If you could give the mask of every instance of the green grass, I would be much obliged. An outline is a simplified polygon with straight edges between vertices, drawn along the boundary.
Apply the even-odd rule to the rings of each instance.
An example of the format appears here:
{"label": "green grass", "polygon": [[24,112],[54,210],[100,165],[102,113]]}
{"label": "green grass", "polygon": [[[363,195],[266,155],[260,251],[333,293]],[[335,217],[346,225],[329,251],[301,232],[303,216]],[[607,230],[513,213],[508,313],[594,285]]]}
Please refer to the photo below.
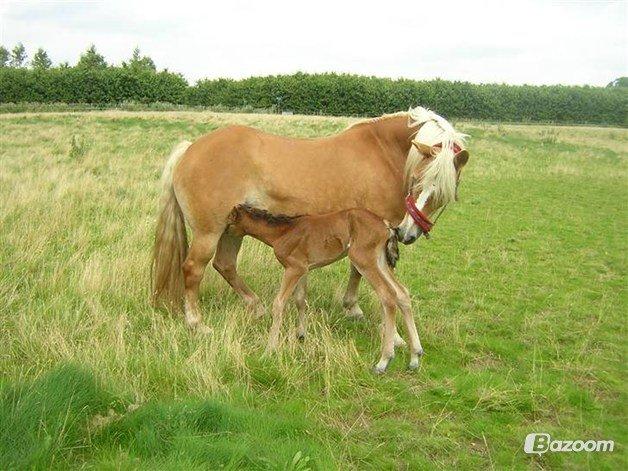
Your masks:
{"label": "green grass", "polygon": [[[444,213],[430,240],[403,249],[397,275],[411,290],[425,356],[420,372],[406,372],[406,352],[400,350],[384,378],[370,373],[379,351],[377,300],[364,284],[359,300],[370,321],[358,323],[345,319],[339,301],[348,272],[346,261],[312,273],[309,300],[312,323],[305,343],[295,341],[295,311],[289,310],[282,347],[276,357],[262,357],[270,319],[250,320],[236,296],[213,271],[208,271],[201,293],[204,316],[215,330],[211,338],[189,334],[182,321],[148,305],[148,264],[157,203],[157,182],[166,156],[174,144],[236,121],[287,135],[314,137],[342,130],[352,119],[182,112],[146,113],[94,112],[73,114],[0,114],[0,467],[24,469],[68,468],[129,469],[344,469],[527,468],[621,469],[626,467],[625,355],[627,188],[628,131],[624,129],[501,125],[462,123],[460,127],[472,136],[459,202]],[[267,248],[247,240],[239,263],[245,279],[269,306],[280,279],[280,268]],[[556,439],[613,439],[616,447],[613,453],[548,453],[534,458],[523,453],[523,440],[529,432],[548,432]]]}

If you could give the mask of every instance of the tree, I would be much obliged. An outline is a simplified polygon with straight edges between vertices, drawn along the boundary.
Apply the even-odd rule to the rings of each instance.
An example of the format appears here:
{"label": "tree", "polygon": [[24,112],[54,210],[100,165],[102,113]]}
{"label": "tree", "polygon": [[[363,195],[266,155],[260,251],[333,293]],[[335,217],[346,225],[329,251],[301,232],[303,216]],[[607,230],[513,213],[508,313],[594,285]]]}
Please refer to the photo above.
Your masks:
{"label": "tree", "polygon": [[608,88],[617,87],[628,87],[628,77],[620,77],[610,82],[607,86]]}
{"label": "tree", "polygon": [[47,69],[51,67],[52,63],[46,51],[41,48],[39,48],[32,58],[31,64],[34,69]]}
{"label": "tree", "polygon": [[123,67],[127,67],[133,70],[152,71],[156,71],[155,65],[153,61],[150,57],[146,56],[141,57],[140,50],[137,46],[133,51],[132,56],[128,64],[123,62]]}
{"label": "tree", "polygon": [[10,58],[10,54],[9,52],[4,46],[0,46],[0,67],[4,67],[8,66]]}
{"label": "tree", "polygon": [[103,56],[97,52],[95,46],[92,44],[86,51],[86,52],[81,55],[76,67],[78,68],[93,69],[104,69],[108,66]]}
{"label": "tree", "polygon": [[12,52],[11,59],[10,63],[11,67],[23,67],[26,61],[27,56],[25,48],[22,43],[19,43],[13,48]]}

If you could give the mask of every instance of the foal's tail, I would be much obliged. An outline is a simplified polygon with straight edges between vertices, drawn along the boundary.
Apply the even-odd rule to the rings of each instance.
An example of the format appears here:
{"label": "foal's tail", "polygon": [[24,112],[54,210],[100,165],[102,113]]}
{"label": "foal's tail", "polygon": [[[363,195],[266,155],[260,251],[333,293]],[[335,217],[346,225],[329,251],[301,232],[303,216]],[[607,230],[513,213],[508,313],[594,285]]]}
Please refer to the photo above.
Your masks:
{"label": "foal's tail", "polygon": [[188,247],[184,216],[175,194],[173,186],[173,171],[177,163],[192,143],[184,140],[174,148],[167,161],[162,174],[162,184],[160,208],[156,230],[152,257],[151,276],[151,289],[153,305],[157,306],[162,303],[172,309],[180,308],[181,302],[184,292],[184,280],[181,268],[187,254]]}
{"label": "foal's tail", "polygon": [[388,264],[391,268],[395,268],[397,262],[399,258],[398,239],[397,232],[396,228],[391,227],[388,221],[384,221],[386,225],[389,232],[389,236],[386,243],[385,250],[386,260]]}

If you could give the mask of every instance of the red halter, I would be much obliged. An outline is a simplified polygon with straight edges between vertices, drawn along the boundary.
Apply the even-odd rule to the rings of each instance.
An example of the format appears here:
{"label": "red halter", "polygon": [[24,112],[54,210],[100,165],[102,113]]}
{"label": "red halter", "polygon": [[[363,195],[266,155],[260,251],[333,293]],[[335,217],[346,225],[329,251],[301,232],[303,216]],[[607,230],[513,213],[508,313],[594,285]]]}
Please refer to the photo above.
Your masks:
{"label": "red halter", "polygon": [[[462,151],[462,149],[458,144],[454,143],[453,144],[453,151],[455,155],[456,155]],[[442,143],[437,143],[436,145],[435,143],[432,147],[438,148],[442,148]]]}
{"label": "red halter", "polygon": [[412,218],[417,225],[421,230],[423,234],[427,235],[433,227],[433,222],[422,211],[417,208],[415,198],[410,194],[408,194],[405,199],[405,205],[408,213]]}

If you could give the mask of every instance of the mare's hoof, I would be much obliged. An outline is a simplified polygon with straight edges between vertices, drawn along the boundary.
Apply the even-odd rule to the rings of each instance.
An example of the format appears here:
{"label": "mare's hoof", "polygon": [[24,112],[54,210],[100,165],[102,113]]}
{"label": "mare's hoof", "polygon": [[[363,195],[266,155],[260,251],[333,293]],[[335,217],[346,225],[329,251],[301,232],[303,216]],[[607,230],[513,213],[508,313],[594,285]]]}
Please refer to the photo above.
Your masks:
{"label": "mare's hoof", "polygon": [[297,339],[299,342],[303,342],[305,338],[305,334],[303,333],[298,333],[297,335]]}
{"label": "mare's hoof", "polygon": [[265,312],[265,310],[263,306],[260,302],[256,302],[256,303],[248,305],[247,306],[247,310],[255,320],[260,319],[264,316]]}
{"label": "mare's hoof", "polygon": [[204,324],[198,324],[194,329],[195,332],[201,335],[211,335],[213,331],[210,327]]}
{"label": "mare's hoof", "polygon": [[365,316],[363,312],[360,307],[356,304],[351,308],[346,310],[346,315],[349,319],[360,322],[365,321]]}

